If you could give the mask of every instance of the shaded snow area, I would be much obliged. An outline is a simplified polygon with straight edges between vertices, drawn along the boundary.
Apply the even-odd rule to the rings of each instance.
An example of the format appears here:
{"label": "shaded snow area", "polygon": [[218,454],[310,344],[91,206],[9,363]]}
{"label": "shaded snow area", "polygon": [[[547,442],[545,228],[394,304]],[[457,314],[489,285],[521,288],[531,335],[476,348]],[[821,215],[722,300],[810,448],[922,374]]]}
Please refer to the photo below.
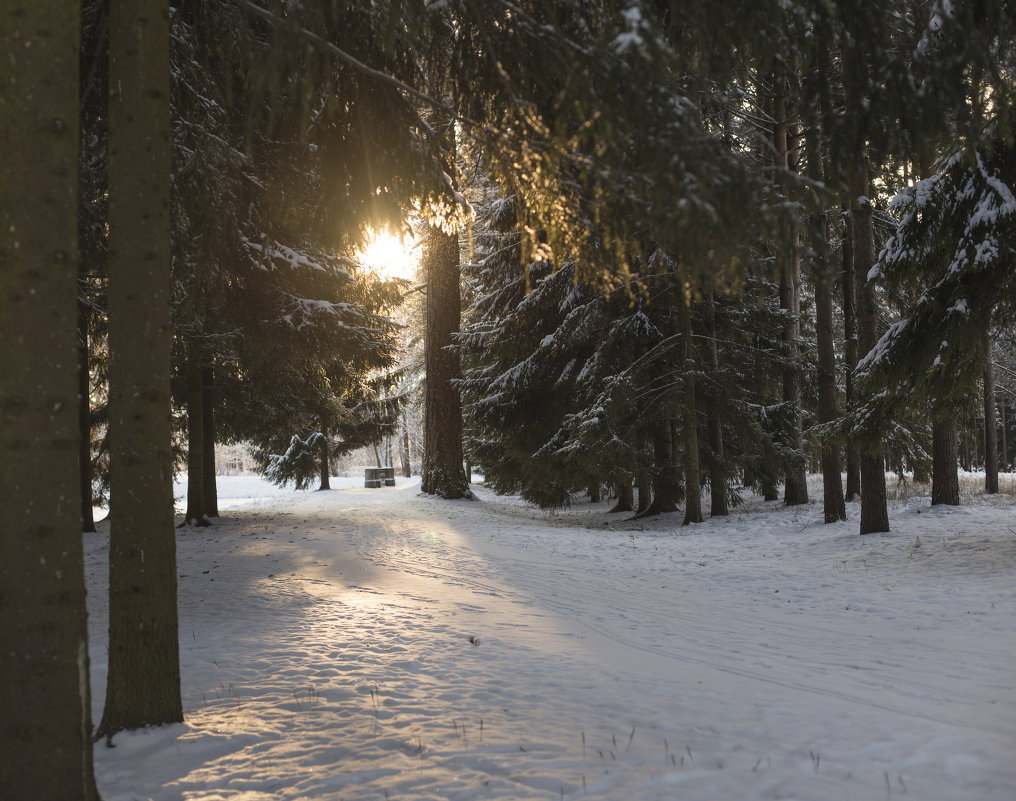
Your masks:
{"label": "shaded snow area", "polygon": [[[324,799],[568,799],[744,801],[752,799],[1012,801],[1016,793],[1016,516],[1011,508],[976,500],[965,508],[930,508],[926,501],[891,507],[892,534],[858,537],[856,503],[846,524],[822,525],[820,502],[796,509],[752,499],[728,518],[681,529],[680,514],[633,522],[588,502],[553,516],[478,489],[478,500],[449,502],[420,495],[418,480],[400,480],[395,488],[363,489],[351,478],[329,492],[285,493],[250,478],[220,480],[227,514],[214,528],[179,530],[180,633],[185,724],[116,736],[114,749],[96,745],[96,771],[105,801]],[[106,668],[106,534],[86,535],[95,719],[101,710]]]}

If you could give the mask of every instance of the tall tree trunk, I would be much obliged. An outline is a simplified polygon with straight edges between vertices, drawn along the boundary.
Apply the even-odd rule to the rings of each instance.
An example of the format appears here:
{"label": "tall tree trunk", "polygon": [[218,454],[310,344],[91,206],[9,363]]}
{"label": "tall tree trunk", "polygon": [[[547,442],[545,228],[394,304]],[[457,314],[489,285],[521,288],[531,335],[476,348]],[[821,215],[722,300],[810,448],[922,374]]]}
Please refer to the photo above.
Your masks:
{"label": "tall tree trunk", "polygon": [[0,107],[0,362],[0,498],[4,499],[4,530],[0,540],[0,705],[4,721],[0,727],[0,793],[6,798],[45,801],[92,801],[98,797],[93,777],[85,590],[82,544],[79,451],[77,316],[78,254],[77,235],[79,3],[60,0],[8,3],[0,13]]}
{"label": "tall tree trunk", "polygon": [[410,436],[406,413],[402,411],[402,431],[401,438],[400,457],[403,477],[410,478],[412,474],[411,469],[411,446]]}
{"label": "tall tree trunk", "polygon": [[[78,309],[78,399],[79,443],[79,462],[82,532],[96,532],[93,509],[91,441],[90,378],[89,350],[88,341],[90,315],[87,303],[79,296]],[[83,288],[79,288],[79,292],[84,292]]]}
{"label": "tall tree trunk", "polygon": [[421,487],[423,492],[451,499],[472,496],[463,474],[462,421],[459,392],[452,382],[460,377],[459,352],[450,348],[454,334],[459,330],[461,309],[460,292],[459,248],[457,236],[432,227],[423,246],[422,263],[427,281],[425,348],[426,375],[424,425],[425,435]]}
{"label": "tall tree trunk", "polygon": [[[853,376],[859,360],[855,308],[855,290],[853,244],[854,230],[854,216],[852,211],[848,211],[844,219],[844,232],[842,248],[842,302],[845,348],[845,399],[847,408],[851,407],[855,400]],[[860,497],[860,477],[859,454],[856,446],[848,442],[846,449],[846,499],[853,500]]]}
{"label": "tall tree trunk", "polygon": [[219,517],[217,501],[217,491],[215,454],[216,436],[214,408],[215,408],[215,392],[214,375],[212,367],[206,365],[202,370],[202,384],[203,432],[204,496],[206,517],[213,518]]}
{"label": "tall tree trunk", "polygon": [[[932,429],[932,505],[959,505],[958,461],[956,421],[954,415],[947,410],[933,410]],[[929,178],[935,173],[932,159],[926,157],[919,160],[919,168],[922,180]]]}
{"label": "tall tree trunk", "polygon": [[680,490],[680,485],[675,463],[672,434],[669,421],[661,421],[655,425],[652,438],[654,461],[654,467],[652,485],[652,500],[644,514],[651,515],[676,511]]}
{"label": "tall tree trunk", "polygon": [[599,503],[601,500],[601,491],[599,482],[594,482],[589,485],[588,492],[591,503]]}
{"label": "tall tree trunk", "polygon": [[[785,359],[789,363],[784,367],[782,379],[783,401],[792,410],[789,418],[788,443],[794,452],[796,463],[786,469],[784,498],[786,505],[799,505],[808,503],[807,479],[804,460],[801,412],[801,398],[798,367],[800,331],[800,300],[801,282],[799,236],[793,223],[787,218],[780,223],[780,240],[777,251],[777,259],[780,281],[780,303],[784,318],[781,334]],[[776,158],[776,184],[779,191],[786,195],[786,174],[791,168],[788,140],[787,119],[787,82],[781,58],[778,57],[774,80],[774,124],[773,141]]]}
{"label": "tall tree trunk", "polygon": [[997,437],[997,425],[994,400],[995,374],[992,358],[990,337],[986,336],[987,344],[985,354],[985,364],[983,376],[984,441],[985,483],[985,493],[990,494],[997,494],[999,490]]}
{"label": "tall tree trunk", "polygon": [[320,481],[319,486],[319,490],[330,490],[329,442],[328,438],[324,433],[325,428],[322,424],[322,435],[320,445],[319,470],[319,475]]}
{"label": "tall tree trunk", "polygon": [[109,300],[111,488],[109,654],[106,699],[98,734],[109,739],[118,731],[182,721],[176,587],[177,574],[173,518],[170,380],[170,198],[169,19],[167,0],[112,0],[109,29],[110,53],[109,148],[110,205],[109,210]]}
{"label": "tall tree trunk", "polygon": [[685,516],[682,525],[702,522],[699,461],[697,431],[696,391],[694,375],[690,298],[684,289],[684,281],[678,291],[678,309],[681,334],[681,347],[680,366],[682,377],[683,456],[686,494]]}
{"label": "tall tree trunk", "polygon": [[[837,418],[835,358],[832,293],[833,277],[829,262],[828,247],[828,226],[824,201],[819,193],[818,206],[812,219],[812,243],[815,302],[816,340],[818,363],[817,379],[818,387],[818,423],[827,423]],[[841,463],[839,446],[831,443],[822,443],[821,462],[823,477],[823,511],[825,524],[846,520],[845,502],[841,477]],[[823,150],[817,125],[813,123],[809,128],[808,142],[809,160],[809,177],[824,185]]]}
{"label": "tall tree trunk", "polygon": [[932,492],[931,501],[932,505],[960,505],[957,466],[957,435],[955,418],[949,414],[934,421],[932,425]]}
{"label": "tall tree trunk", "polygon": [[[859,353],[867,354],[873,349],[877,341],[877,311],[873,286],[867,280],[868,273],[875,262],[873,218],[873,210],[868,197],[869,190],[867,168],[863,165],[858,174],[855,187],[858,200],[854,212],[854,270],[855,274],[858,342]],[[860,534],[889,531],[884,457],[880,447],[862,450],[860,457],[861,485],[861,511]]]}
{"label": "tall tree trunk", "polygon": [[[727,496],[727,468],[725,460],[722,419],[720,413],[720,404],[715,401],[710,403],[707,412],[708,442],[711,455],[709,466],[709,473],[711,517],[727,516],[729,512]],[[715,301],[713,287],[709,284],[704,304],[707,345],[705,350],[707,367],[713,376],[719,373],[719,363],[715,324]]]}
{"label": "tall tree trunk", "polygon": [[619,483],[616,492],[617,499],[615,504],[609,511],[609,513],[616,513],[633,511],[635,507],[635,502],[633,486],[631,480]]}
{"label": "tall tree trunk", "polygon": [[188,452],[187,463],[188,486],[187,493],[187,504],[182,525],[209,526],[206,516],[204,493],[205,489],[205,458],[204,449],[205,443],[204,420],[204,378],[196,347],[188,347],[186,371],[187,383]]}
{"label": "tall tree trunk", "polygon": [[[816,309],[816,333],[818,353],[818,390],[819,398],[818,419],[821,424],[829,422],[837,418],[835,363],[835,352],[832,331],[832,299],[827,274],[821,278],[816,277],[815,297]],[[823,478],[823,502],[824,522],[830,523],[846,519],[845,502],[841,474],[840,447],[834,443],[823,443],[821,455]]]}
{"label": "tall tree trunk", "polygon": [[999,402],[1001,439],[1000,462],[1000,469],[1004,472],[1008,472],[1009,458],[1008,460],[1007,427],[1005,395],[1004,390],[1000,394]]}

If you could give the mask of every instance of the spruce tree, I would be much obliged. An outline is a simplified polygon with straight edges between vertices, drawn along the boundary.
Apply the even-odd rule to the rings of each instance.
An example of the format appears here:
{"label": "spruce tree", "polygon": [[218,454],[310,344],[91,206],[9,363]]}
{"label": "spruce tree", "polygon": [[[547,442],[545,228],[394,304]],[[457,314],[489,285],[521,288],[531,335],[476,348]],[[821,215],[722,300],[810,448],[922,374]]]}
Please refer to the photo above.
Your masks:
{"label": "spruce tree", "polygon": [[[855,425],[873,437],[880,422],[898,419],[906,408],[934,409],[935,448],[955,448],[955,429],[949,421],[960,419],[974,390],[983,385],[984,365],[989,356],[988,331],[1005,329],[1015,317],[1014,280],[1010,266],[1016,251],[1016,175],[1013,143],[996,139],[985,152],[958,151],[940,162],[934,174],[897,195],[892,208],[900,217],[899,227],[882,250],[873,277],[887,287],[907,287],[913,301],[859,367],[858,376],[871,394],[871,400],[857,412]],[[943,482],[940,490],[933,489],[933,501],[951,504],[959,500],[947,469],[933,477]],[[952,454],[947,452],[939,462],[947,467]]]}

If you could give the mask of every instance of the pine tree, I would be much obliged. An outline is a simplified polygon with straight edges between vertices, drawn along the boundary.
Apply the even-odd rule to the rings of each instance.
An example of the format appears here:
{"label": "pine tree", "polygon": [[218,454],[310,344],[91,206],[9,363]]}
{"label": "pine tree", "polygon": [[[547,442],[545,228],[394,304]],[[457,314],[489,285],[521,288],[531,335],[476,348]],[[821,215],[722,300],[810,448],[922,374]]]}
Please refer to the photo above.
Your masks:
{"label": "pine tree", "polygon": [[[872,394],[872,400],[859,411],[854,424],[873,437],[882,421],[898,419],[906,408],[935,409],[935,448],[955,448],[955,435],[948,424],[966,410],[971,392],[983,382],[983,366],[989,357],[987,332],[1008,327],[1016,310],[1011,263],[1016,251],[1016,176],[1013,144],[997,140],[989,153],[960,151],[942,160],[936,173],[898,194],[892,208],[901,217],[898,229],[881,252],[874,277],[888,287],[906,287],[913,301],[859,367],[858,376]],[[935,502],[952,503],[956,500],[949,474],[934,476],[944,482]],[[952,457],[948,452],[941,463]]]}

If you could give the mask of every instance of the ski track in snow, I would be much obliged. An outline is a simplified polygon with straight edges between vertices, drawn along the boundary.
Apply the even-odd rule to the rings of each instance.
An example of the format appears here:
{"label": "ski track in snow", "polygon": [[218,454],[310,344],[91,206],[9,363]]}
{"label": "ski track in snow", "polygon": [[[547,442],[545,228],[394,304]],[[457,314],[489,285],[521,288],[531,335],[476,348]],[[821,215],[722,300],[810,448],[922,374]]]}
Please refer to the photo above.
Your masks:
{"label": "ski track in snow", "polygon": [[[420,495],[418,479],[380,490],[358,489],[352,479],[331,492],[285,493],[255,479],[219,479],[227,516],[210,528],[178,531],[181,666],[186,723],[116,736],[114,749],[96,746],[96,772],[105,801],[192,799],[655,799],[972,799],[1009,801],[1016,796],[1016,581],[1016,517],[1009,507],[978,504],[948,510],[912,504],[891,509],[891,534],[857,537],[857,505],[849,522],[823,526],[820,502],[790,509],[754,498],[726,519],[682,528],[678,514],[636,521],[607,513],[610,504],[585,504],[551,515],[478,488],[478,501],[445,501]],[[94,715],[98,720],[105,685],[106,567],[108,536],[103,528],[86,538]]]}

